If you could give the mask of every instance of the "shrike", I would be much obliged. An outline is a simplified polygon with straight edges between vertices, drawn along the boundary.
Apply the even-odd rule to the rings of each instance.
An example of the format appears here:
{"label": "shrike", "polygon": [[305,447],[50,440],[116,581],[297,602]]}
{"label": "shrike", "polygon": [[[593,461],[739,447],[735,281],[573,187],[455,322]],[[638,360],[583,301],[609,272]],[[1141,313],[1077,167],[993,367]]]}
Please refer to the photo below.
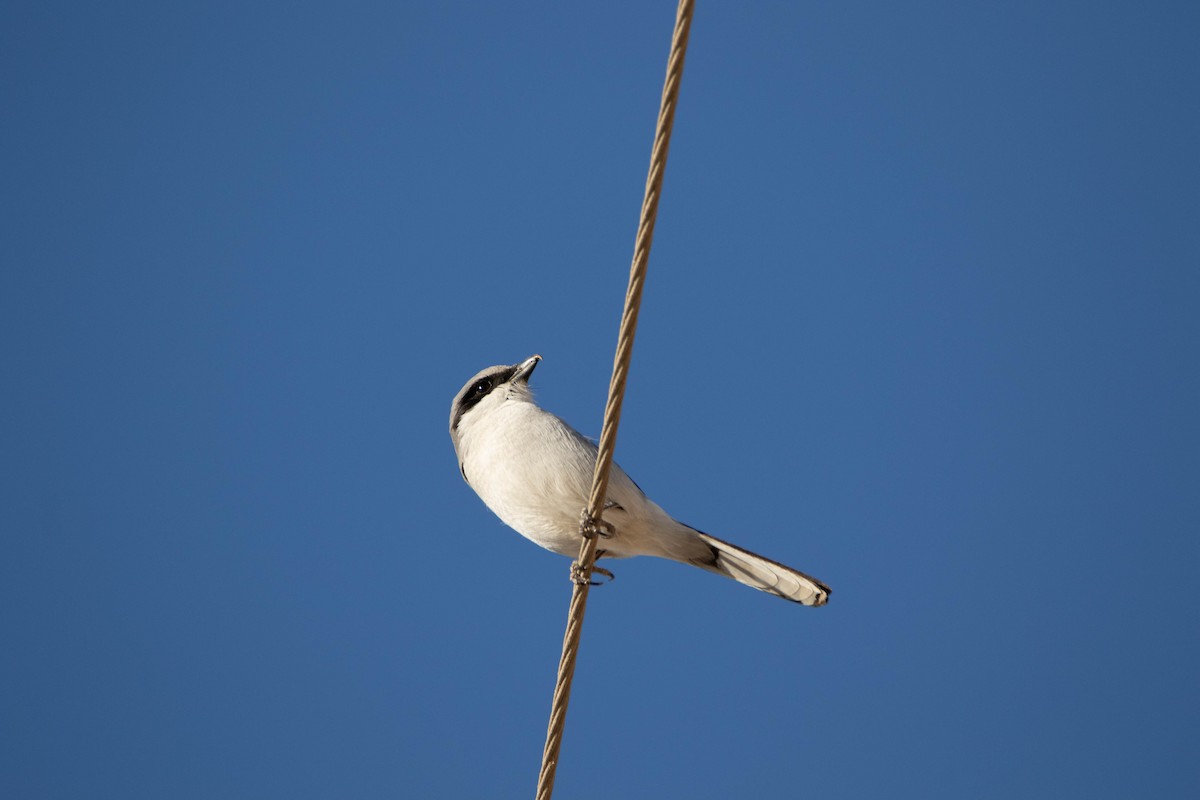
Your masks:
{"label": "shrike", "polygon": [[[588,501],[597,451],[596,445],[534,402],[528,380],[541,358],[537,354],[516,365],[489,367],[472,377],[454,399],[451,409],[450,432],[463,477],[500,520],[545,549],[574,558],[580,549],[579,518]],[[612,464],[603,519],[612,529],[598,543],[597,557],[616,558],[649,555],[693,565],[760,590],[810,607],[826,604],[831,590],[819,580],[678,522],[647,497],[616,463]]]}

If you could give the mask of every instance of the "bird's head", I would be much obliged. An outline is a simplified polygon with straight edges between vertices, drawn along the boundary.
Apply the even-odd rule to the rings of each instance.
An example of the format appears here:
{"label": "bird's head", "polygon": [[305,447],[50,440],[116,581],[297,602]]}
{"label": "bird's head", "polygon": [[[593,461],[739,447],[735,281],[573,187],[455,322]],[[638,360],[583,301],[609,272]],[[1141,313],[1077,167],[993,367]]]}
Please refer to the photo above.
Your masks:
{"label": "bird's head", "polygon": [[516,365],[499,365],[484,369],[471,378],[458,393],[452,403],[450,418],[450,434],[457,450],[461,431],[485,417],[509,401],[532,402],[532,392],[528,384],[529,378],[540,360],[541,355],[534,355]]}

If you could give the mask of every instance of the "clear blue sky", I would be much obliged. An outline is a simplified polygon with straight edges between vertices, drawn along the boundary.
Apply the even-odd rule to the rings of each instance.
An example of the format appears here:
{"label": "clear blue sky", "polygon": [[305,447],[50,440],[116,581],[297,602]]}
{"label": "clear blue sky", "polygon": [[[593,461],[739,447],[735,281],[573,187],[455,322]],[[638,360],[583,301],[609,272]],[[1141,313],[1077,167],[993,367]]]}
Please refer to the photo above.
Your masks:
{"label": "clear blue sky", "polygon": [[[478,368],[543,354],[534,384],[543,403],[591,436],[598,432],[674,10],[672,3],[102,3],[6,2],[0,12],[0,375],[0,796],[7,798],[260,798],[531,797],[569,596],[567,559],[541,551],[499,523],[460,479],[445,425],[452,396]],[[555,797],[1075,798],[1184,797],[1200,793],[1200,616],[1194,590],[1200,555],[1200,157],[1200,7],[1193,3],[722,3],[699,2],[617,458],[650,494],[682,520],[818,575],[835,589],[828,608],[803,609],[692,569],[650,560],[624,561],[591,602]]]}

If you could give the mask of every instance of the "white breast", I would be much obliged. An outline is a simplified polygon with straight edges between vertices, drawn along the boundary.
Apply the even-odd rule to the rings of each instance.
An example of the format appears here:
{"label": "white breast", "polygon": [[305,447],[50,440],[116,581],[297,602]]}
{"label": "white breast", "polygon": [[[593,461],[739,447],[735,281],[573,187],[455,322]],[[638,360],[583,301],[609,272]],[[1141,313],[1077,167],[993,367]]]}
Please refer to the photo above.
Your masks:
{"label": "white breast", "polygon": [[487,414],[477,419],[464,419],[459,432],[464,471],[470,484],[485,503],[502,521],[542,547],[566,555],[576,555],[579,547],[578,529],[580,514],[586,504],[595,456],[595,448],[561,420],[531,403],[510,401],[488,410]]}

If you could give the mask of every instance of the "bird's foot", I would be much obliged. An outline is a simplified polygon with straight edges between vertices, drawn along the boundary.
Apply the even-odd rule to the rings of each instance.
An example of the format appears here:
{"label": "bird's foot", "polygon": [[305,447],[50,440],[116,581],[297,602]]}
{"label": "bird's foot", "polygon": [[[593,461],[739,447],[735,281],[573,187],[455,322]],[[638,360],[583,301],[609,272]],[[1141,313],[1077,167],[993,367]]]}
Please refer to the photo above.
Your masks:
{"label": "bird's foot", "polygon": [[584,570],[578,562],[572,562],[570,570],[570,578],[572,582],[578,585],[585,585],[598,586],[611,581],[615,578],[614,574],[609,570],[593,565],[592,570],[592,575],[599,574],[609,579],[604,582],[592,580],[586,575]]}
{"label": "bird's foot", "polygon": [[610,538],[616,534],[615,527],[610,523],[602,519],[598,519],[591,516],[585,508],[581,515],[580,530],[581,534],[586,538],[591,538],[598,535],[602,538]]}

